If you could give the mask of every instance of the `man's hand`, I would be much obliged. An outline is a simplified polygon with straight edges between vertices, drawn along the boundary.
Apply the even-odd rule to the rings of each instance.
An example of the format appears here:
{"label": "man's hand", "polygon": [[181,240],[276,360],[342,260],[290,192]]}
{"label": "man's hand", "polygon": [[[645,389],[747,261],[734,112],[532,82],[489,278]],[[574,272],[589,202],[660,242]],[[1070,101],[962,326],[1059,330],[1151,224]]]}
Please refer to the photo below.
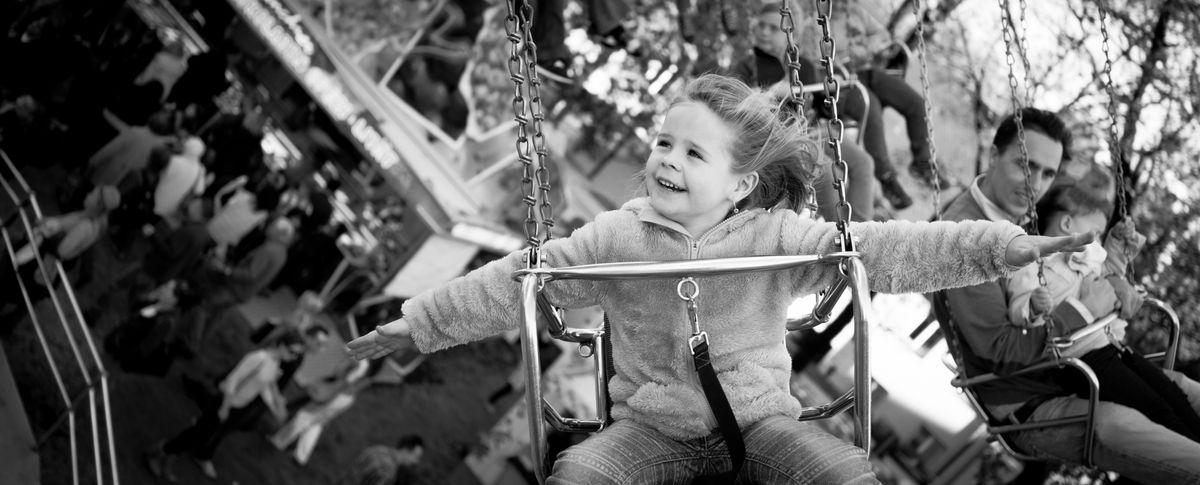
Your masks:
{"label": "man's hand", "polygon": [[409,324],[403,319],[399,319],[385,325],[381,325],[373,331],[350,342],[346,346],[347,353],[356,360],[362,360],[378,358],[412,345],[409,335],[410,331]]}
{"label": "man's hand", "polygon": [[1032,293],[1030,299],[1030,306],[1033,317],[1043,315],[1050,311],[1052,306],[1052,302],[1049,291],[1044,287],[1039,286]]}
{"label": "man's hand", "polygon": [[1095,240],[1095,233],[1085,233],[1057,237],[1024,235],[1014,238],[1008,245],[1005,255],[1005,260],[1009,265],[1020,267],[1027,265],[1045,256],[1060,252],[1078,252],[1083,250],[1085,246]]}

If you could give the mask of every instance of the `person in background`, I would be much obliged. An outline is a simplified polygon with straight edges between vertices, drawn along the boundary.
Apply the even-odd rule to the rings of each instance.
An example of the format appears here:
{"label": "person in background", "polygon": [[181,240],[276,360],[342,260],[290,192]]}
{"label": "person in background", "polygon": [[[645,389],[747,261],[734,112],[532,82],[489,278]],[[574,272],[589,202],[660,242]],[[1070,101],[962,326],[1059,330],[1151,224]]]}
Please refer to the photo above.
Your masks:
{"label": "person in background", "polygon": [[[1009,280],[1009,323],[1022,328],[1047,325],[1051,320],[1057,328],[1050,330],[1058,334],[1068,334],[1118,310],[1121,321],[1110,324],[1102,336],[1113,343],[1085,352],[1076,351],[1076,346],[1060,351],[1063,356],[1078,357],[1092,369],[1100,383],[1099,400],[1117,403],[1139,411],[1150,420],[1194,441],[1200,442],[1200,418],[1178,386],[1164,375],[1161,369],[1122,344],[1126,319],[1133,317],[1141,306],[1142,298],[1126,281],[1124,266],[1117,273],[1105,274],[1106,250],[1097,240],[1081,253],[1052,256],[1044,259],[1044,285],[1040,284],[1038,268],[1032,265],[1017,272]],[[1073,185],[1061,185],[1050,189],[1037,205],[1039,233],[1052,236],[1075,232],[1103,233],[1112,209],[1108,201]],[[1073,373],[1063,373],[1063,386],[1082,398],[1088,398],[1089,386]],[[1132,232],[1131,224],[1116,226],[1109,234],[1109,241],[1117,239],[1120,231]]]}
{"label": "person in background", "polygon": [[[981,220],[1023,222],[1030,207],[1024,165],[1030,169],[1033,200],[1040,200],[1059,174],[1061,166],[1071,160],[1071,135],[1062,119],[1050,112],[1033,108],[1023,108],[1022,117],[1029,162],[1024,164],[1014,115],[1009,115],[1000,123],[993,140],[988,171],[974,180],[943,212],[944,221]],[[1008,321],[1008,281],[1002,280],[946,290],[934,298],[935,309],[944,308],[950,315],[939,315],[939,320],[951,318],[961,334],[963,368],[967,376],[1010,373],[1043,359],[1048,327],[1017,328]],[[1200,483],[1200,445],[1155,423],[1136,410],[1114,403],[1102,401],[1096,405],[1094,462],[1097,468],[1113,471],[1143,483]],[[1045,421],[1087,413],[1088,401],[1077,397],[1062,385],[1055,372],[1019,376],[974,388],[983,406],[994,419],[1011,422]],[[1047,459],[1081,463],[1085,427],[1081,424],[1013,432],[1010,439],[1021,449]],[[1179,373],[1163,369],[1163,373],[1186,393],[1194,408],[1200,401],[1200,384]],[[1090,343],[1093,349],[1109,345],[1106,338]]]}
{"label": "person in background", "polygon": [[289,332],[245,355],[220,383],[221,398],[219,404],[204,406],[200,416],[192,425],[156,447],[146,457],[146,464],[154,476],[173,482],[177,480],[173,470],[173,464],[177,456],[186,453],[190,454],[205,475],[212,479],[219,478],[212,459],[217,447],[229,433],[257,421],[265,407],[281,421],[287,418],[286,403],[279,389],[280,383],[290,378],[283,369],[284,363],[294,363],[304,352],[304,345],[298,333]]}
{"label": "person in background", "polygon": [[173,123],[174,113],[168,110],[160,110],[151,116],[145,125],[129,126],[119,132],[116,136],[90,157],[87,163],[87,180],[92,186],[107,185],[122,186],[127,177],[138,174],[149,163],[151,154],[156,149],[166,146],[176,138]]}
{"label": "person in background", "polygon": [[[96,187],[86,196],[81,210],[58,216],[44,218],[35,228],[32,240],[15,251],[16,275],[13,274],[13,264],[7,261],[0,263],[0,307],[5,303],[15,304],[18,311],[22,309],[22,294],[17,282],[18,277],[23,281],[33,304],[49,295],[49,288],[53,286],[57,277],[55,266],[57,262],[62,262],[65,270],[70,271],[80,259],[80,255],[93,246],[108,229],[108,214],[120,204],[120,194],[114,186],[105,185]],[[40,253],[43,262],[49,273],[49,282],[39,269],[36,253]],[[5,314],[0,321],[10,319],[12,314]]]}
{"label": "person in background", "polygon": [[164,220],[171,227],[178,226],[183,218],[180,209],[187,199],[202,193],[207,182],[207,173],[200,160],[206,151],[206,146],[198,137],[188,137],[183,143],[181,153],[171,156],[166,167],[161,174],[155,189],[153,212]]}
{"label": "person in background", "polygon": [[413,483],[414,469],[420,462],[424,452],[424,440],[418,435],[407,435],[400,438],[395,446],[373,445],[363,450],[357,457],[353,466],[338,485],[388,485]]}
{"label": "person in background", "polygon": [[269,179],[247,190],[248,177],[242,176],[229,182],[215,194],[215,214],[207,224],[208,231],[217,246],[217,254],[219,258],[225,258],[227,253],[239,245],[247,235],[266,221],[278,206],[282,192]]}
{"label": "person in background", "polygon": [[[785,47],[785,36],[778,30],[779,14],[777,5],[768,6],[764,5],[750,24],[755,42],[752,56],[743,59],[733,67],[731,75],[752,86],[766,88],[786,83],[787,75],[786,69],[781,60]],[[842,155],[849,168],[847,198],[853,209],[851,216],[855,221],[871,220],[874,215],[874,180],[879,177],[875,159],[858,145],[846,139],[842,143]],[[822,176],[813,182],[819,214],[827,220],[836,220],[837,193],[832,185],[832,178],[839,172],[831,162],[822,167]],[[902,209],[911,205],[911,200],[892,174],[885,173],[880,180],[884,194],[895,209]],[[813,62],[801,57],[801,82],[807,84],[820,83]],[[811,103],[804,107],[809,123],[816,120],[817,111]],[[827,157],[832,157],[832,150],[826,145],[824,152]],[[843,98],[851,97],[849,93],[843,93]],[[822,135],[824,130],[816,130]]]}
{"label": "person in background", "polygon": [[204,301],[194,310],[198,313],[192,316],[192,327],[190,339],[195,350],[199,350],[209,329],[209,320],[220,318],[225,311],[258,295],[278,273],[286,262],[287,248],[294,236],[294,228],[288,220],[280,218],[270,223],[267,228],[265,241],[234,266],[228,266],[221,262],[217,261],[198,285],[205,296]]}

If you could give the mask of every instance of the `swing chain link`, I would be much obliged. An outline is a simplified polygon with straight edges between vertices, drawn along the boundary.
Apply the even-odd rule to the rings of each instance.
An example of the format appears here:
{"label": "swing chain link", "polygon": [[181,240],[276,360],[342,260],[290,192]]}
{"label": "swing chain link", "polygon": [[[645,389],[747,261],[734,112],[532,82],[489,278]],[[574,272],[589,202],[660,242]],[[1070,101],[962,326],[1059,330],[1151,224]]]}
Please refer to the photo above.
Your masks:
{"label": "swing chain link", "polygon": [[821,28],[820,48],[821,56],[820,63],[825,72],[824,87],[826,95],[824,103],[829,114],[829,123],[827,127],[829,143],[833,150],[833,158],[841,172],[835,171],[833,184],[838,196],[836,207],[837,217],[836,226],[841,235],[840,246],[842,251],[854,251],[854,244],[849,229],[849,224],[852,214],[852,208],[847,198],[847,178],[849,170],[848,164],[842,155],[842,146],[844,131],[844,124],[840,118],[837,107],[840,97],[840,84],[834,73],[835,65],[833,59],[836,52],[836,44],[830,33],[833,4],[832,0],[813,0],[817,11],[817,23]]}
{"label": "swing chain link", "polygon": [[[780,29],[784,34],[786,43],[784,58],[789,84],[789,102],[793,111],[798,119],[804,116],[805,108],[812,97],[805,94],[801,76],[800,51],[797,40],[798,34],[794,37],[795,29],[794,17],[790,9],[789,0],[781,0],[780,5]],[[815,212],[817,208],[816,195],[812,184],[806,182],[805,187],[807,195],[805,205]]]}
{"label": "swing chain link", "polygon": [[[1002,13],[1001,21],[1005,46],[1006,61],[1008,69],[1008,78],[1013,108],[1013,113],[1021,154],[1020,164],[1024,174],[1026,194],[1028,199],[1027,216],[1029,220],[1028,225],[1028,233],[1038,235],[1038,220],[1036,210],[1037,195],[1032,187],[1032,177],[1023,121],[1022,107],[1018,93],[1017,82],[1014,71],[1016,59],[1012,51],[1013,35],[1009,28],[1010,19],[1009,8],[1009,0],[997,0]],[[1046,286],[1046,280],[1044,274],[1044,260],[1039,257],[1037,262],[1038,266],[1038,281],[1041,286]]]}
{"label": "swing chain link", "polygon": [[1019,0],[1019,24],[1021,31],[1020,38],[1021,59],[1023,63],[1024,73],[1025,103],[1027,107],[1033,105],[1031,90],[1032,86],[1030,81],[1031,69],[1028,56],[1029,48],[1027,41],[1026,14],[1026,0]]}
{"label": "swing chain link", "polygon": [[[1102,42],[1101,46],[1104,57],[1105,86],[1108,97],[1107,107],[1109,112],[1110,121],[1108,129],[1110,157],[1114,173],[1114,188],[1117,205],[1117,212],[1119,219],[1125,223],[1132,232],[1136,233],[1135,222],[1130,215],[1126,197],[1129,187],[1124,168],[1125,162],[1120,143],[1117,124],[1118,109],[1117,100],[1112,77],[1112,65],[1109,33],[1107,27],[1107,12],[1104,6],[1098,6],[1100,30],[1102,35]],[[1134,277],[1136,270],[1134,266],[1134,258],[1130,258],[1129,262],[1126,266],[1126,278],[1130,281],[1136,281]]]}
{"label": "swing chain link", "polygon": [[930,157],[929,162],[932,175],[933,195],[933,207],[935,220],[941,220],[941,206],[940,195],[941,191],[939,169],[937,158],[937,149],[934,138],[933,125],[932,103],[930,97],[930,85],[927,67],[924,19],[921,14],[921,0],[913,0],[912,9],[915,20],[918,45],[918,55],[926,121],[926,133]]}
{"label": "swing chain link", "polygon": [[803,91],[803,85],[801,79],[800,50],[797,42],[793,35],[795,28],[794,19],[787,0],[782,0],[780,5],[780,29],[785,37],[786,43],[784,58],[788,73],[790,101],[798,114],[803,112],[803,107],[806,102],[806,97]]}
{"label": "swing chain link", "polygon": [[[1105,84],[1108,97],[1108,108],[1110,115],[1110,122],[1108,128],[1110,155],[1112,159],[1113,168],[1116,173],[1115,181],[1118,213],[1123,219],[1127,219],[1129,215],[1126,203],[1126,183],[1124,171],[1124,158],[1121,153],[1120,141],[1118,134],[1117,122],[1118,106],[1112,78],[1112,63],[1110,51],[1110,41],[1107,26],[1107,13],[1104,7],[1100,5],[1099,10],[1100,29],[1102,36],[1102,50],[1105,60],[1104,64]],[[1132,224],[1132,219],[1128,222]]]}
{"label": "swing chain link", "polygon": [[[548,155],[542,130],[544,115],[541,110],[540,79],[536,70],[536,46],[532,39],[530,24],[533,14],[532,7],[527,1],[518,9],[515,0],[507,0],[505,22],[506,37],[511,44],[506,68],[514,85],[512,105],[517,126],[516,152],[522,167],[520,196],[527,208],[523,227],[526,241],[531,249],[527,263],[531,268],[540,264],[540,245],[550,238],[550,228],[553,224],[550,202],[549,175],[546,166]],[[529,125],[532,121],[534,137],[529,137]],[[534,168],[534,152],[537,156],[538,166]],[[535,212],[540,193],[541,205]]]}
{"label": "swing chain link", "polygon": [[542,98],[540,92],[541,80],[537,70],[537,47],[532,34],[532,26],[534,13],[531,0],[523,0],[523,32],[525,43],[525,52],[529,81],[527,85],[527,95],[534,126],[533,147],[537,157],[537,167],[534,173],[539,202],[537,216],[542,226],[541,243],[552,239],[552,229],[555,224],[551,201],[549,154],[542,127],[545,117],[542,108]]}

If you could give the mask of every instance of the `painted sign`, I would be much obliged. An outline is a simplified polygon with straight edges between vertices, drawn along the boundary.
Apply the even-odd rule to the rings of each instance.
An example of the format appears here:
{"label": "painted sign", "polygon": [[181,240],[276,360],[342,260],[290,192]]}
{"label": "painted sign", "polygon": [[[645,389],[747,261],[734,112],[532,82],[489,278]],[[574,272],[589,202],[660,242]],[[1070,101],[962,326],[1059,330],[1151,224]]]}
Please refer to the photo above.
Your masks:
{"label": "painted sign", "polygon": [[379,121],[350,95],[340,75],[332,69],[324,67],[328,62],[317,46],[312,34],[304,24],[302,15],[279,0],[231,0],[231,4],[273,51],[300,83],[335,122],[339,124],[373,161],[396,177],[400,190],[407,189],[414,179],[411,169],[404,164],[398,151],[389,139],[383,135]]}

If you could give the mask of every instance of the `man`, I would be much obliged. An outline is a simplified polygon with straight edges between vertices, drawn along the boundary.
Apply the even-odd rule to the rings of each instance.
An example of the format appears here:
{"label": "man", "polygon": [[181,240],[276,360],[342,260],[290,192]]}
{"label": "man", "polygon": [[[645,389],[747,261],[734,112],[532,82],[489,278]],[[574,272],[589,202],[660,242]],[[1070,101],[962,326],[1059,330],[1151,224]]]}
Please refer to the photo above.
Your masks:
{"label": "man", "polygon": [[295,230],[290,221],[284,218],[279,218],[271,222],[266,229],[265,241],[231,267],[220,264],[203,274],[198,286],[204,295],[203,299],[191,317],[192,323],[190,339],[195,351],[200,349],[209,331],[209,319],[221,317],[224,312],[233,307],[248,301],[265,289],[286,263],[288,246],[294,237]]}
{"label": "man", "polygon": [[[1094,461],[1097,466],[1145,483],[1200,483],[1200,445],[1153,422],[1135,410],[1109,402],[1101,402],[1096,406]],[[1042,360],[1049,326],[1021,329],[1007,322],[1007,280],[948,290],[938,297],[947,306],[962,337],[961,352],[967,376],[993,372],[1003,374]],[[1030,205],[1016,123],[1011,114],[998,128],[990,154],[991,165],[986,173],[977,179],[947,207],[942,218],[949,221],[984,219],[1023,222]],[[1076,398],[1057,384],[1049,372],[1012,378],[975,387],[981,401],[996,419],[1020,422],[1049,420],[1086,412],[1087,400]],[[1064,124],[1054,113],[1026,107],[1022,115],[1034,199],[1038,199],[1049,189],[1063,163],[1069,160],[1071,137]],[[1010,435],[1014,443],[1025,453],[1066,461],[1081,463],[1085,429],[1081,424],[1018,432]],[[1163,372],[1186,393],[1192,405],[1200,411],[1200,385],[1173,371]],[[1105,338],[1084,343],[1097,348],[1108,343]],[[1118,338],[1124,335],[1123,325],[1113,329]],[[1114,298],[1111,293],[1096,298]]]}

